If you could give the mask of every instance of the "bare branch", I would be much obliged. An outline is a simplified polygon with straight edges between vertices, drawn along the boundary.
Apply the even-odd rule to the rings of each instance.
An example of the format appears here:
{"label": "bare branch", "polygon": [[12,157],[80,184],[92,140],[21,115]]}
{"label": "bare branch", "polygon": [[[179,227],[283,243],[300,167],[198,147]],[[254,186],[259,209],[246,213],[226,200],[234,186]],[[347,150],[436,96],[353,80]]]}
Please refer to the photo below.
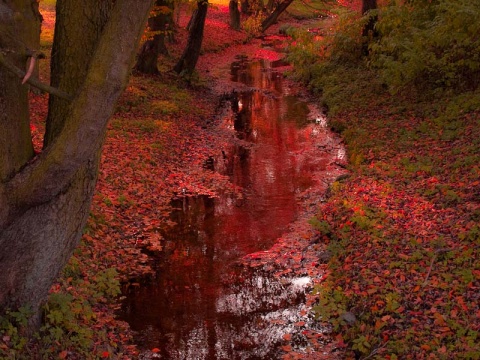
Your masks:
{"label": "bare branch", "polygon": [[[72,100],[73,96],[63,91],[45,84],[34,78],[30,77],[25,81],[35,87],[41,90],[64,99],[68,100]],[[0,65],[2,65],[8,70],[19,77],[21,80],[23,77],[24,81],[27,73],[26,73],[11,63],[5,58],[0,51]],[[32,66],[32,60],[29,66]],[[35,58],[33,55],[31,59]]]}
{"label": "bare branch", "polygon": [[28,70],[24,77],[22,81],[22,85],[26,83],[31,76],[33,72],[35,65],[35,59],[36,58],[32,57],[28,59],[30,60]]}

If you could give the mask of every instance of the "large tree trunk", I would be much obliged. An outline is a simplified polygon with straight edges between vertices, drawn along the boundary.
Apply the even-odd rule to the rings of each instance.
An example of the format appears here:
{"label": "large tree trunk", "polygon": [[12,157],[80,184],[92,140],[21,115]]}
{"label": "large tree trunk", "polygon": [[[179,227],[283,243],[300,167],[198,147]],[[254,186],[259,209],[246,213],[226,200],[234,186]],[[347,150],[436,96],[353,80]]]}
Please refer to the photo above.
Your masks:
{"label": "large tree trunk", "polygon": [[148,24],[149,30],[155,32],[155,34],[152,39],[145,41],[138,55],[136,64],[135,65],[135,70],[146,74],[158,74],[158,69],[157,65],[158,57],[161,53],[167,55],[168,51],[165,45],[165,39],[169,32],[173,31],[174,26],[173,15],[173,8],[174,4],[172,1],[162,0],[156,0],[155,4],[156,14],[148,19]]}
{"label": "large tree trunk", "polygon": [[278,4],[277,6],[273,12],[262,22],[261,27],[261,31],[263,32],[265,31],[278,20],[278,18],[288,7],[293,1],[294,0],[285,0]]}
{"label": "large tree trunk", "polygon": [[[144,26],[151,4],[151,0],[116,0],[108,22],[103,28],[102,36],[98,37],[92,58],[66,58],[82,67],[82,61],[88,61],[90,66],[72,102],[68,104],[62,128],[38,157],[28,163],[29,156],[24,160],[20,170],[2,177],[0,183],[0,279],[0,313],[7,309],[29,305],[37,315],[32,323],[38,325],[40,307],[47,296],[49,288],[70,257],[80,238],[86,221],[98,171],[99,158],[108,120],[112,113],[117,99],[126,84],[135,49]],[[4,114],[5,122],[1,134],[4,143],[8,144],[13,140],[3,139],[4,129],[11,133],[16,129],[17,115],[11,112]],[[21,80],[3,77],[0,86],[12,86]],[[26,29],[6,28],[10,32],[21,35]],[[78,27],[73,21],[69,25],[81,33],[83,29]],[[77,7],[84,8],[85,1],[76,0]],[[9,154],[1,152],[0,159],[10,158]],[[0,103],[4,103],[3,93],[0,93]],[[31,0],[23,0],[31,7]],[[0,67],[0,73],[4,76],[4,68]],[[24,107],[25,101],[17,99]],[[58,50],[62,44],[56,44]]]}
{"label": "large tree trunk", "polygon": [[231,28],[235,30],[240,30],[240,12],[238,6],[238,0],[230,0],[229,5],[230,25]]}
{"label": "large tree trunk", "polygon": [[178,73],[184,72],[190,75],[194,70],[199,57],[203,38],[204,28],[208,6],[208,0],[201,0],[197,2],[197,13],[194,18],[189,34],[187,45],[180,59],[174,67],[174,71]]}

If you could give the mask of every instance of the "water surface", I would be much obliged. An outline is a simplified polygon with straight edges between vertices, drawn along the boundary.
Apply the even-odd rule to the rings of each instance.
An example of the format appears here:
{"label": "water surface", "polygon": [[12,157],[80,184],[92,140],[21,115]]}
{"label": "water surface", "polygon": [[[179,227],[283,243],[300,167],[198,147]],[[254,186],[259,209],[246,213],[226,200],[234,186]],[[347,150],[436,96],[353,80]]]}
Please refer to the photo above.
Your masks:
{"label": "water surface", "polygon": [[317,152],[315,161],[302,153],[318,143],[318,136],[329,136],[322,124],[311,125],[319,112],[303,100],[289,93],[281,73],[277,72],[268,61],[249,61],[241,59],[232,64],[232,81],[242,83],[242,91],[229,94],[228,110],[219,125],[230,131],[235,139],[227,150],[210,164],[212,171],[218,171],[229,176],[232,182],[243,189],[243,200],[238,200],[228,196],[187,198],[174,201],[175,210],[171,217],[176,224],[165,234],[164,251],[157,260],[157,275],[153,283],[126,294],[121,315],[131,326],[140,349],[158,349],[154,356],[166,359],[277,359],[280,355],[279,345],[284,334],[292,330],[295,322],[306,317],[302,312],[304,292],[310,281],[308,277],[277,279],[268,274],[243,268],[237,262],[245,255],[270,248],[297,218],[299,210],[297,196],[315,183],[313,175],[319,164],[318,157],[324,157],[324,164],[331,160],[332,154]]}

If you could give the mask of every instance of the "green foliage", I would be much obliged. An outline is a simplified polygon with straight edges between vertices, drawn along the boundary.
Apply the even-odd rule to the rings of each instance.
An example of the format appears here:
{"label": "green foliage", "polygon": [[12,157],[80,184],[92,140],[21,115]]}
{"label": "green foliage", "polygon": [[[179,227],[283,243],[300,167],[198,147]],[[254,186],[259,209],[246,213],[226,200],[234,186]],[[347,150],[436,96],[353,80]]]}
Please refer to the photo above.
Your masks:
{"label": "green foliage", "polygon": [[437,90],[449,88],[456,89],[474,89],[478,87],[480,75],[480,41],[477,35],[480,31],[480,24],[477,20],[480,13],[480,3],[476,1],[461,0],[457,1],[440,0],[433,2],[416,1],[409,5],[395,5],[388,6],[381,11],[377,29],[381,33],[379,42],[371,44],[371,64],[378,69],[383,79],[394,93],[405,86],[414,86],[421,90],[426,89]]}
{"label": "green foliage", "polygon": [[170,115],[178,113],[179,109],[179,108],[176,103],[166,100],[152,100],[150,106],[151,104],[151,110],[154,115]]}
{"label": "green foliage", "polygon": [[77,271],[79,265],[72,261],[65,270],[65,276],[73,276],[66,279],[67,285],[72,285],[80,292],[75,294],[65,291],[54,292],[50,296],[44,310],[44,324],[40,330],[39,339],[44,357],[48,357],[53,355],[52,351],[68,350],[89,358],[95,358],[93,349],[95,341],[102,339],[106,343],[108,334],[103,330],[93,331],[94,324],[98,321],[94,306],[99,303],[103,303],[113,299],[120,294],[120,286],[116,270],[111,268],[100,271],[89,280],[83,279]]}
{"label": "green foliage", "polygon": [[[341,9],[335,11],[336,18],[334,24],[330,21],[316,32],[297,29],[291,29],[288,33],[294,38],[289,49],[288,59],[295,66],[293,75],[297,79],[306,83],[313,92],[322,95],[322,101],[329,109],[329,114],[334,114],[343,109],[354,108],[363,104],[366,98],[375,96],[375,92],[382,91],[381,85],[378,76],[366,67],[366,63],[362,57],[362,50],[365,39],[361,37],[363,27],[368,18],[361,18],[353,11]],[[358,97],[358,93],[366,95]]]}
{"label": "green foliage", "polygon": [[[4,316],[0,316],[0,359],[18,359],[18,353],[22,352],[25,350],[28,340],[24,333],[23,329],[26,328],[29,319],[33,314],[31,310],[27,307],[22,307],[15,311],[7,310]],[[19,357],[25,359],[27,357]]]}
{"label": "green foliage", "polygon": [[291,27],[284,30],[294,39],[289,48],[288,59],[295,67],[295,71],[294,74],[296,78],[307,83],[311,81],[314,73],[317,73],[311,67],[316,65],[319,55],[322,51],[322,44],[318,41],[314,41],[314,35],[305,30],[304,30]]}
{"label": "green foliage", "polygon": [[[100,349],[96,350],[95,342],[100,340],[104,344],[109,344],[107,333],[99,323],[95,307],[100,303],[105,303],[110,301],[120,294],[120,286],[116,270],[111,268],[97,272],[90,280],[85,280],[79,270],[75,255],[64,271],[65,284],[56,291],[51,293],[43,311],[43,325],[38,333],[34,334],[35,343],[30,344],[24,331],[30,318],[33,314],[29,309],[23,307],[15,311],[7,311],[4,316],[0,317],[0,359],[26,359],[39,358],[50,359],[57,358],[60,352],[69,352],[77,358],[94,359],[100,359],[102,355]],[[109,350],[113,348],[115,344],[111,344]]]}
{"label": "green foliage", "polygon": [[333,284],[328,284],[332,286],[318,286],[314,288],[313,292],[319,295],[318,304],[313,307],[316,316],[323,321],[330,323],[335,331],[338,331],[345,322],[340,316],[346,312],[348,300],[341,287],[333,287]]}
{"label": "green foliage", "polygon": [[265,18],[262,12],[258,13],[248,17],[242,24],[243,29],[244,29],[248,36],[248,38],[252,38],[260,34],[261,32],[261,28],[262,22]]}
{"label": "green foliage", "polygon": [[308,30],[294,29],[289,33],[293,38],[288,57],[290,61],[294,64],[296,73],[301,79],[309,81],[318,76],[322,76],[323,72],[337,65],[345,65],[352,66],[360,61],[361,57],[362,42],[361,31],[364,22],[358,20],[357,14],[353,11],[341,9],[342,10],[334,10],[337,20],[331,28],[322,30],[322,35],[318,35],[314,32],[309,32]]}
{"label": "green foliage", "polygon": [[324,220],[319,220],[318,218],[314,217],[313,218],[309,220],[309,224],[316,230],[318,231],[323,235],[328,235],[331,233],[331,229],[329,223]]}
{"label": "green foliage", "polygon": [[[58,343],[62,344],[63,349],[74,348],[79,353],[88,354],[93,342],[93,330],[83,325],[85,321],[87,322],[95,316],[89,303],[83,299],[75,299],[71,294],[57,293],[53,293],[50,297],[45,309],[45,324],[41,329],[41,334],[42,342],[48,345]],[[49,345],[44,352],[48,353]]]}
{"label": "green foliage", "polygon": [[[381,7],[373,13],[379,17],[375,27],[379,34],[378,38],[362,37],[362,30],[368,20],[368,16],[362,17],[353,11],[341,10],[334,12],[335,20],[329,20],[314,33],[292,28],[285,29],[293,39],[288,57],[295,67],[294,74],[296,78],[308,84],[313,91],[322,95],[322,102],[328,106],[331,114],[335,114],[340,111],[360,106],[388,89],[392,93],[415,90],[418,95],[431,98],[446,92],[457,96],[459,91],[475,90],[480,83],[480,40],[476,34],[480,33],[480,23],[476,20],[480,11],[480,3],[466,0],[451,2],[447,0],[437,1],[409,1],[406,5],[399,1],[393,1],[387,6]],[[451,103],[448,111],[440,116],[450,119],[456,116],[464,104]],[[458,137],[457,129],[450,129],[441,134],[444,140],[452,141]],[[369,43],[369,55],[364,56],[365,43]],[[469,100],[473,105],[478,102]]]}
{"label": "green foliage", "polygon": [[307,2],[305,1],[294,1],[289,5],[288,10],[289,15],[296,19],[312,19],[324,16],[326,15],[336,1],[334,0],[311,0]]}
{"label": "green foliage", "polygon": [[353,340],[353,341],[352,349],[357,351],[363,354],[368,354],[370,351],[371,345],[369,342],[367,337],[363,335],[360,335],[359,337]]}

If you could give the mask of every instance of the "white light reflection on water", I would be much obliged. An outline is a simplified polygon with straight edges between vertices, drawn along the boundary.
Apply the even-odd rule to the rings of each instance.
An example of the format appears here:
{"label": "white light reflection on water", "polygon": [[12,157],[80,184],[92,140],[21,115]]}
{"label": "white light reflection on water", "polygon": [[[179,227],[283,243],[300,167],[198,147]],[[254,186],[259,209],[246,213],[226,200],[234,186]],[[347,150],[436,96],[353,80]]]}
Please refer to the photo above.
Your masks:
{"label": "white light reflection on water", "polygon": [[257,274],[245,282],[232,287],[226,288],[226,292],[218,297],[216,304],[216,312],[222,320],[221,313],[228,317],[237,316],[250,320],[244,321],[240,327],[228,326],[222,321],[215,321],[213,327],[216,340],[214,346],[215,354],[209,353],[205,345],[209,342],[208,326],[201,326],[191,330],[177,348],[176,355],[172,358],[185,359],[206,359],[210,358],[223,359],[255,359],[274,358],[272,350],[283,341],[284,335],[294,332],[300,321],[303,327],[317,327],[305,304],[297,304],[300,297],[310,290],[311,279],[307,277],[273,279],[269,276]]}
{"label": "white light reflection on water", "polygon": [[248,282],[243,283],[239,286],[233,288],[234,292],[225,294],[217,299],[216,306],[217,312],[222,313],[230,313],[238,315],[244,315],[270,308],[275,308],[289,302],[295,302],[300,294],[304,294],[311,281],[309,277],[295,278],[293,279],[283,278],[279,280],[270,276],[257,275]]}

